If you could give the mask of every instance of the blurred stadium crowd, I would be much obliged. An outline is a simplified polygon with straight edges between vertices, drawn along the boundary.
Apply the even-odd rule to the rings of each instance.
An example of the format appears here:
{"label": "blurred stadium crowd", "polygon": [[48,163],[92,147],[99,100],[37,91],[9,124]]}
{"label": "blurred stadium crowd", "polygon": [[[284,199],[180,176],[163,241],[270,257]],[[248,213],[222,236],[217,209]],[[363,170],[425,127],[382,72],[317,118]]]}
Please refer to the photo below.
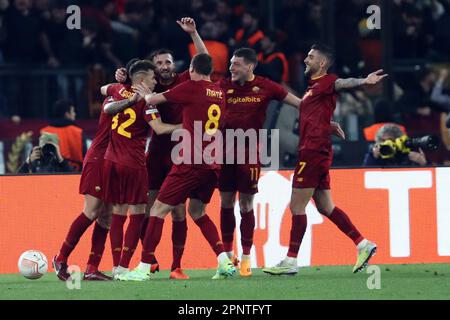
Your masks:
{"label": "blurred stadium crowd", "polygon": [[[78,116],[77,124],[83,129],[87,139],[94,136],[101,99],[98,89],[102,84],[114,81],[114,71],[135,57],[145,58],[154,49],[164,47],[173,50],[179,71],[186,69],[193,51],[189,38],[174,21],[187,15],[195,19],[198,30],[215,61],[215,78],[227,76],[229,58],[235,48],[250,46],[258,52],[260,62],[256,72],[282,84],[302,96],[306,86],[303,61],[312,44],[319,41],[331,44],[335,49],[337,58],[334,70],[340,77],[360,77],[383,66],[381,30],[367,28],[367,6],[380,5],[382,1],[370,0],[177,0],[166,1],[146,0],[0,0],[0,139],[3,143],[0,150],[6,157],[17,136],[30,130],[36,132],[52,118],[52,105],[58,98],[72,99]],[[335,117],[347,131],[347,141],[335,143],[335,165],[360,165],[370,142],[375,140],[376,131],[385,123],[394,122],[403,126],[409,136],[436,134],[443,140],[439,150],[427,153],[427,164],[444,164],[450,162],[450,134],[444,123],[450,108],[448,69],[450,65],[450,0],[392,0],[391,6],[392,40],[391,75],[392,97],[387,97],[382,87],[345,92],[339,96]],[[290,108],[274,104],[269,107],[266,128],[281,128],[280,157],[284,166],[289,167],[295,163],[298,117]],[[81,30],[69,30],[66,25],[67,7],[74,4],[81,8]],[[3,167],[3,172],[12,171]],[[37,141],[38,133],[32,138]]]}

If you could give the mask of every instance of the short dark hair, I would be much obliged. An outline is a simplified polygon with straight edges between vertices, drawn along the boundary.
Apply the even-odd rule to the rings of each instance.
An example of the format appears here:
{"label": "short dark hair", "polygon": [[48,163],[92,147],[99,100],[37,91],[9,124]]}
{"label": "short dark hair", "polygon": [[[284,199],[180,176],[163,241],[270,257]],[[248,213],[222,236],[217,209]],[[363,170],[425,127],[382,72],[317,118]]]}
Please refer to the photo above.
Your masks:
{"label": "short dark hair", "polygon": [[191,64],[195,72],[202,75],[206,75],[207,76],[211,74],[213,70],[213,65],[212,58],[209,54],[203,53],[194,56],[192,60]]}
{"label": "short dark hair", "polygon": [[330,46],[323,44],[318,43],[312,45],[311,50],[316,50],[320,52],[321,54],[325,56],[329,63],[329,66],[333,65],[333,64],[335,60],[335,56],[333,50]]}
{"label": "short dark hair", "polygon": [[149,60],[138,60],[131,65],[130,70],[130,77],[132,77],[138,73],[141,72],[145,72],[150,70],[155,71],[156,68],[154,64]]}
{"label": "short dark hair", "polygon": [[70,108],[74,106],[74,102],[72,100],[68,99],[59,99],[53,105],[51,117],[55,119],[63,119],[65,115],[65,113],[70,111]]}
{"label": "short dark hair", "polygon": [[254,64],[256,68],[258,61],[257,55],[255,50],[251,48],[243,47],[245,48],[240,48],[236,50],[233,52],[233,56],[240,57],[242,57],[243,58],[245,63],[248,64]]}
{"label": "short dark hair", "polygon": [[150,55],[146,58],[152,61],[157,55],[166,54],[170,54],[173,58],[174,56],[173,50],[172,52],[171,50],[164,48],[160,48],[162,49],[158,49],[150,53]]}
{"label": "short dark hair", "polygon": [[134,58],[130,60],[129,60],[126,65],[125,68],[127,72],[127,74],[129,74],[131,66],[136,62],[140,60],[138,58]]}

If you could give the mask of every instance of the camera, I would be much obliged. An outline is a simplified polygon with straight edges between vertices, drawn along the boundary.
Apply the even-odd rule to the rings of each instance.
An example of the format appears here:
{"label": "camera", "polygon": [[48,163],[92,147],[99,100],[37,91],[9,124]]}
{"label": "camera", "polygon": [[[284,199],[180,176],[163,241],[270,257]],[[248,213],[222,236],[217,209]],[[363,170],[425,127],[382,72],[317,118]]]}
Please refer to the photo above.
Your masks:
{"label": "camera", "polygon": [[418,149],[418,148],[430,150],[436,150],[439,145],[439,137],[430,135],[416,138],[410,138],[404,135],[394,140],[387,140],[380,144],[380,154],[382,159],[388,159],[393,158],[399,153],[407,154],[413,149]]}
{"label": "camera", "polygon": [[42,162],[45,163],[49,163],[53,160],[56,160],[57,158],[57,151],[55,145],[51,144],[52,143],[47,143],[41,147],[42,155]]}
{"label": "camera", "polygon": [[59,145],[59,138],[56,134],[45,132],[43,132],[40,137],[39,140],[39,145],[41,149],[42,154],[41,161],[46,164],[50,163],[52,160],[56,160],[58,157],[58,153],[55,145]]}

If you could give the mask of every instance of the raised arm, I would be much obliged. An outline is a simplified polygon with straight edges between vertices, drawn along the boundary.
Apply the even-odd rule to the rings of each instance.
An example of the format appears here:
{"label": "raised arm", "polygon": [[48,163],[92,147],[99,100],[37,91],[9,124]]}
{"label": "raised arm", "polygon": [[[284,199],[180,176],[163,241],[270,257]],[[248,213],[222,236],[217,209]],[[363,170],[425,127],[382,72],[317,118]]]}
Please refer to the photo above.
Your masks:
{"label": "raised arm", "polygon": [[377,84],[383,79],[388,76],[386,75],[388,74],[383,74],[383,70],[381,69],[370,74],[365,78],[350,78],[342,79],[340,78],[335,81],[335,90],[338,91],[344,89],[349,89],[358,87],[364,85],[373,85]]}
{"label": "raised arm", "polygon": [[189,17],[185,17],[180,20],[176,21],[184,31],[188,33],[191,37],[195,47],[196,51],[197,54],[202,53],[207,53],[208,55],[208,51],[203,41],[198,33],[196,29],[196,25],[194,19],[193,19]]}

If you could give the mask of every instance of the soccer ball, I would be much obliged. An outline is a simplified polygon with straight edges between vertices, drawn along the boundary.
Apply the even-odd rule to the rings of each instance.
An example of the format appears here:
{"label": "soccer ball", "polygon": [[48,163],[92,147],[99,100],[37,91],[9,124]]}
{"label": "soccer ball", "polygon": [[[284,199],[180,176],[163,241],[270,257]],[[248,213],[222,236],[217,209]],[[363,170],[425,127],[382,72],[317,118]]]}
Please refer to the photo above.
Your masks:
{"label": "soccer ball", "polygon": [[25,278],[32,279],[36,279],[40,278],[47,272],[48,268],[48,262],[46,256],[42,252],[35,250],[28,250],[21,254],[18,261],[18,267],[20,272]]}

